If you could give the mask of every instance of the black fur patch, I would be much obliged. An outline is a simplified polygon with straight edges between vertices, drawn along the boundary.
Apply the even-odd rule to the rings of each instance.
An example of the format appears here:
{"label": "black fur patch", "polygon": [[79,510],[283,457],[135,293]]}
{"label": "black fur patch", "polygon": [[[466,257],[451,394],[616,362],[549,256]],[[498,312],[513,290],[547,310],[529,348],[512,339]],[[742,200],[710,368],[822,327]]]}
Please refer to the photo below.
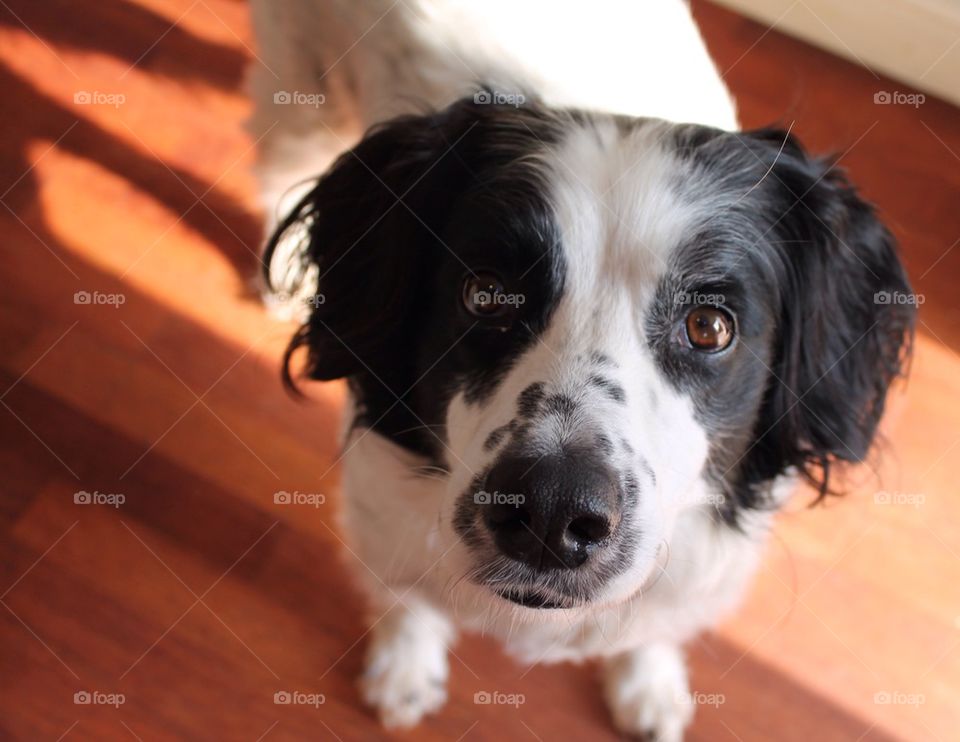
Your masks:
{"label": "black fur patch", "polygon": [[516,426],[516,420],[495,429],[489,434],[483,445],[483,449],[488,452],[494,450]]}
{"label": "black fur patch", "polygon": [[[288,347],[287,363],[301,346],[307,349],[305,376],[322,380],[347,377],[357,401],[356,425],[373,427],[377,432],[439,464],[445,459],[443,424],[449,400],[461,390],[470,404],[481,404],[546,325],[563,290],[565,271],[559,234],[539,171],[531,158],[557,139],[571,116],[547,109],[530,96],[523,107],[477,105],[468,97],[435,114],[401,117],[375,127],[353,150],[341,156],[282,223],[270,241],[263,261],[267,266],[279,241],[291,230],[306,229],[310,240],[303,256],[303,275],[312,263],[320,270],[316,292],[324,297]],[[469,313],[462,300],[463,281],[480,271],[495,271],[510,294],[521,294],[525,299],[509,327],[494,326]]]}
{"label": "black fur patch", "polygon": [[521,418],[528,419],[532,418],[539,413],[540,405],[545,395],[545,385],[541,382],[537,382],[532,384],[522,391],[518,397],[517,404],[518,414]]}
{"label": "black fur patch", "polygon": [[[672,194],[683,203],[719,203],[673,252],[643,325],[660,373],[674,389],[690,398],[711,442],[707,473],[726,500],[720,515],[732,525],[744,509],[767,507],[769,484],[788,470],[799,470],[827,494],[829,468],[836,462],[862,460],[871,446],[891,381],[900,374],[909,346],[915,307],[909,303],[875,303],[876,293],[912,293],[889,233],[839,170],[807,156],[793,138],[780,131],[730,133],[699,126],[675,126],[673,145],[680,157]],[[565,287],[567,266],[545,176],[534,157],[562,139],[571,126],[590,126],[591,114],[552,111],[530,97],[522,107],[475,105],[469,98],[431,115],[402,117],[379,126],[340,159],[279,227],[265,253],[265,264],[288,230],[303,228],[309,234],[302,269],[319,268],[318,294],[325,296],[289,345],[287,362],[299,348],[307,349],[306,376],[317,379],[347,378],[358,405],[356,420],[441,467],[446,457],[444,423],[450,399],[461,392],[469,404],[481,406],[549,324]],[[686,306],[675,297],[696,293],[721,295],[737,329],[733,345],[718,354],[701,353],[682,342]],[[525,296],[514,321],[494,325],[469,313],[462,300],[463,279],[478,271],[495,271],[508,292]],[[518,421],[510,433],[514,440],[528,435],[533,419],[545,414],[573,417],[579,406],[568,394],[547,394],[543,383],[529,386],[517,399]],[[586,382],[620,404],[626,401],[625,387],[613,380],[614,359],[595,350]],[[502,443],[508,432],[493,432],[486,441],[491,450]],[[643,122],[616,118],[624,136]],[[651,410],[661,403],[650,389]]]}
{"label": "black fur patch", "polygon": [[[913,306],[876,303],[875,294],[912,293],[891,236],[839,170],[806,155],[796,140],[784,132],[765,130],[735,134],[684,126],[677,129],[677,143],[692,170],[675,184],[678,198],[694,202],[708,189],[728,202],[721,215],[710,215],[700,229],[673,254],[671,268],[663,278],[646,323],[647,335],[660,369],[674,387],[693,398],[699,420],[712,435],[708,474],[725,500],[719,513],[732,524],[744,509],[768,507],[769,484],[791,468],[801,472],[826,496],[830,466],[837,461],[860,461],[871,446],[890,382],[900,374],[912,334]],[[735,320],[736,338],[722,353],[701,353],[680,341],[688,305],[676,298],[698,294],[724,297],[722,307]]]}
{"label": "black fur patch", "polygon": [[622,386],[608,378],[598,374],[594,374],[589,377],[589,383],[600,389],[612,400],[621,404],[626,403],[626,393]]}
{"label": "black fur patch", "polygon": [[593,351],[590,356],[591,361],[595,364],[601,366],[616,368],[617,366],[609,356],[598,351]]}
{"label": "black fur patch", "polygon": [[564,418],[572,417],[576,413],[578,406],[576,402],[569,396],[562,394],[551,394],[544,399],[544,410],[549,414],[554,414]]}

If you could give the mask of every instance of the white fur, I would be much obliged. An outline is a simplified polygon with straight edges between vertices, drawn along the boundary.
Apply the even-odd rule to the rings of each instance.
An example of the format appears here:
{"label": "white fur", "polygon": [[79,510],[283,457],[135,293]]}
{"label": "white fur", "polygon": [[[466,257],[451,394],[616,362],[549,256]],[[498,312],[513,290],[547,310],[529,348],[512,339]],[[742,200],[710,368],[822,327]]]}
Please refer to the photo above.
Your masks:
{"label": "white fur", "polygon": [[367,663],[361,682],[361,691],[365,702],[379,710],[382,721],[386,727],[408,727],[417,723],[422,716],[438,710],[446,700],[446,686],[448,675],[447,645],[452,637],[452,626],[447,616],[412,594],[379,616],[375,616],[367,652]]}
{"label": "white fur", "polygon": [[[610,670],[606,688],[616,720],[625,730],[638,731],[646,723],[666,739],[676,739],[691,710],[673,698],[686,693],[682,662],[664,663],[663,671],[638,679],[646,647],[675,648],[709,626],[734,606],[757,563],[769,517],[755,514],[742,534],[716,524],[702,502],[708,494],[700,477],[706,448],[703,431],[695,423],[687,400],[666,389],[645,353],[632,312],[631,283],[617,287],[614,274],[635,269],[620,262],[596,272],[589,267],[604,264],[591,250],[606,250],[600,243],[572,252],[584,256],[577,285],[571,287],[547,334],[516,366],[482,410],[460,401],[451,405],[448,419],[450,479],[442,481],[411,475],[412,456],[376,434],[357,429],[348,439],[344,468],[346,532],[364,564],[357,567],[380,606],[394,606],[394,612],[412,601],[427,601],[463,626],[498,636],[511,654],[527,664],[608,656],[614,669],[626,662],[632,671]],[[578,351],[598,347],[627,366],[622,376],[635,379],[626,396],[638,402],[624,411],[599,408],[606,429],[619,424],[636,449],[645,451],[658,475],[657,496],[641,498],[645,530],[654,534],[644,540],[634,568],[616,579],[595,606],[562,611],[538,611],[514,606],[463,579],[471,567],[470,556],[450,526],[454,499],[494,454],[483,452],[481,444],[489,432],[511,418],[515,396],[530,382],[546,378],[562,386],[565,376],[573,384],[584,377],[576,360]],[[574,306],[591,298],[602,301],[597,320]],[[641,407],[651,387],[662,397],[658,414]],[[410,711],[396,709],[375,696],[385,717]],[[610,678],[628,678],[631,682],[620,691],[612,690]],[[665,224],[646,233],[650,239],[659,229],[671,232]],[[646,426],[626,425],[644,419]],[[398,631],[395,642],[408,640]],[[594,224],[584,234],[596,234]],[[582,420],[583,427],[599,421]]]}
{"label": "white fur", "polygon": [[[575,129],[561,145],[543,157],[550,170],[551,204],[562,233],[567,278],[563,296],[547,328],[534,347],[516,362],[491,399],[478,408],[457,397],[449,405],[448,422],[450,482],[441,507],[440,525],[452,522],[455,495],[466,490],[474,476],[488,465],[497,452],[483,453],[481,444],[492,430],[511,420],[519,392],[532,383],[545,380],[553,392],[565,393],[579,400],[592,393],[578,419],[566,431],[552,428],[549,421],[532,434],[542,439],[541,446],[559,452],[581,435],[592,436],[602,432],[625,438],[646,460],[656,476],[656,487],[640,498],[637,523],[643,536],[632,568],[610,582],[600,602],[622,603],[653,575],[660,546],[673,543],[679,517],[693,509],[688,528],[713,531],[709,506],[719,494],[710,491],[702,477],[708,453],[707,434],[696,420],[691,400],[673,390],[656,366],[644,332],[644,318],[671,253],[697,217],[674,197],[663,179],[677,169],[668,150],[657,145],[658,126],[645,127],[625,138],[612,126]],[[627,405],[615,405],[582,383],[587,374],[583,358],[593,350],[606,354],[619,365],[615,377],[625,387]]]}
{"label": "white fur", "polygon": [[[709,505],[711,495],[702,477],[708,442],[688,399],[671,389],[658,373],[644,338],[642,318],[656,280],[695,215],[673,197],[663,177],[675,169],[667,149],[656,146],[661,129],[654,123],[626,137],[612,125],[577,130],[544,157],[571,280],[545,334],[521,358],[482,409],[458,397],[450,405],[447,422],[449,478],[415,476],[416,458],[375,433],[356,429],[346,438],[344,527],[359,577],[371,597],[373,629],[362,692],[388,725],[408,726],[442,705],[453,622],[498,636],[512,654],[527,663],[607,657],[606,693],[617,724],[627,732],[652,731],[664,740],[679,739],[691,713],[680,645],[734,606],[757,562],[769,517],[754,514],[742,533],[715,525]],[[506,95],[532,89],[549,104],[735,128],[734,108],[683,1],[625,2],[614,0],[544,4],[530,0],[251,0],[261,61],[250,78],[256,106],[250,129],[260,139],[258,167],[268,230],[337,152],[354,143],[356,132],[392,115],[445,105],[487,83]],[[592,429],[617,431],[648,459],[658,487],[639,499],[637,518],[644,534],[632,568],[612,581],[592,606],[563,610],[532,610],[511,604],[464,578],[475,564],[451,525],[454,500],[492,457],[481,445],[491,431],[511,420],[517,394],[530,383],[546,380],[555,389],[582,395],[582,355],[598,349],[618,361],[629,405],[617,408],[593,398],[577,426],[533,431],[554,446]],[[279,90],[326,96],[319,107],[273,103]],[[275,261],[289,262],[291,250],[279,250]]]}
{"label": "white fur", "polygon": [[438,514],[450,497],[448,483],[410,475],[409,454],[377,434],[358,430],[348,438],[349,452],[344,460],[345,530],[356,558],[356,573],[373,597],[375,609],[384,609],[424,599],[446,611],[461,625],[501,637],[510,652],[523,662],[580,660],[599,655],[614,655],[629,648],[654,642],[683,643],[734,607],[744,585],[756,567],[770,518],[756,514],[742,533],[716,526],[706,509],[692,507],[679,515],[667,551],[660,551],[653,574],[626,599],[592,607],[550,611],[520,608],[462,579],[467,567],[457,538],[443,533],[449,526]]}
{"label": "white fur", "polygon": [[608,705],[618,728],[625,733],[639,735],[653,733],[657,742],[681,742],[684,729],[693,715],[693,702],[688,686],[686,667],[682,655],[676,646],[668,644],[652,644],[619,655],[607,661],[604,671],[604,687]]}
{"label": "white fur", "polygon": [[[453,495],[447,483],[411,475],[409,454],[375,433],[357,430],[345,441],[349,452],[344,459],[345,531],[355,557],[356,574],[365,583],[374,607],[374,637],[368,660],[368,674],[383,675],[372,691],[368,679],[364,698],[376,706],[387,723],[408,725],[435,708],[436,695],[427,694],[434,678],[445,676],[438,659],[452,637],[452,630],[427,631],[442,614],[466,628],[498,637],[513,656],[523,663],[578,661],[597,656],[608,657],[615,669],[620,661],[638,667],[630,657],[650,646],[678,647],[734,608],[758,562],[769,521],[769,516],[755,515],[742,534],[716,525],[705,508],[690,508],[677,516],[668,551],[659,553],[652,576],[625,600],[586,608],[542,611],[515,606],[464,580],[467,556],[441,515]],[[624,730],[639,732],[630,722],[655,722],[652,731],[666,739],[690,717],[686,706],[669,702],[687,688],[680,684],[681,669],[666,669],[639,682],[633,672],[610,670],[606,681],[607,695],[616,720]],[[612,679],[631,677],[630,684],[617,694],[611,687]],[[400,667],[420,657],[423,666],[412,674]],[[389,612],[389,619],[378,620],[377,611]],[[429,618],[416,618],[429,605]]]}
{"label": "white fur", "polygon": [[[249,78],[255,108],[248,127],[258,142],[258,174],[267,235],[305,192],[311,179],[323,172],[337,154],[355,143],[357,134],[394,115],[440,108],[488,83],[505,95],[533,89],[547,104],[705,124],[728,129],[736,128],[736,111],[683,0],[562,2],[547,4],[534,0],[250,0],[258,50]],[[275,95],[281,92],[325,96],[322,105],[276,104]],[[274,263],[290,258],[279,250]]]}

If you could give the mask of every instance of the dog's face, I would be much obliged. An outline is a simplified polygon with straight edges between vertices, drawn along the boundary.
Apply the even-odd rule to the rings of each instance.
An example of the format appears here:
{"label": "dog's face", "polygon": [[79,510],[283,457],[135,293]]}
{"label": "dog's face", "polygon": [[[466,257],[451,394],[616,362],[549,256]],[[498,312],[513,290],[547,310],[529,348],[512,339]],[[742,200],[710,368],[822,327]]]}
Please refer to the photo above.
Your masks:
{"label": "dog's face", "polygon": [[461,102],[436,115],[403,118],[383,126],[342,157],[279,229],[267,257],[280,242],[316,295],[310,316],[290,348],[308,347],[308,375],[318,379],[349,378],[358,403],[357,422],[422,455],[433,477],[440,471],[448,493],[438,517],[459,572],[490,595],[532,609],[603,605],[633,596],[654,573],[659,550],[669,547],[677,517],[688,508],[707,508],[732,528],[746,511],[770,506],[769,486],[785,472],[822,476],[833,461],[862,459],[870,446],[888,386],[898,373],[912,317],[908,304],[875,297],[910,292],[889,235],[838,172],[808,158],[784,132],[728,133],[702,127],[550,110],[536,105],[518,109]]}

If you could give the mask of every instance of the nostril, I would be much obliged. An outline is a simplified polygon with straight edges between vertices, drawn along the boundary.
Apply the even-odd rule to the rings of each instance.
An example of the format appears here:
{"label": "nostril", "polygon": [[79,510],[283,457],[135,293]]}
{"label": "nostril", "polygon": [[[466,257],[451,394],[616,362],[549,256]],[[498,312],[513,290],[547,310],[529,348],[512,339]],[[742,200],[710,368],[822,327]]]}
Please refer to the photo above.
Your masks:
{"label": "nostril", "polygon": [[534,533],[534,513],[523,506],[515,505],[497,504],[485,506],[483,516],[484,524],[496,543],[498,549],[505,555],[513,559],[533,565],[540,564],[543,545],[543,536]]}
{"label": "nostril", "polygon": [[611,525],[608,519],[600,516],[590,515],[584,515],[576,518],[567,525],[567,533],[578,545],[585,546],[595,544],[601,541],[608,536],[611,530]]}

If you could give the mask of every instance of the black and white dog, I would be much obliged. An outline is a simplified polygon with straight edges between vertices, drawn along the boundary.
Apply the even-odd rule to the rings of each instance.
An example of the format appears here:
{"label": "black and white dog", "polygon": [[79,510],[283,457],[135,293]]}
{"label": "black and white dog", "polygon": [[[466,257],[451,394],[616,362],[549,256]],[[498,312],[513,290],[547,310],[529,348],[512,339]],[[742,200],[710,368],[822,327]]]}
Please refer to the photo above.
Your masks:
{"label": "black and white dog", "polygon": [[900,372],[913,322],[909,304],[877,298],[910,292],[890,235],[840,172],[807,154],[783,131],[736,132],[734,111],[682,1],[538,4],[521,0],[291,0],[253,3],[262,62],[253,75],[264,200],[270,210],[299,179],[324,168],[344,120],[375,126],[316,181],[300,187],[269,241],[265,261],[274,291],[309,299],[305,320],[289,350],[305,349],[310,379],[348,379],[352,400],[343,455],[346,535],[371,599],[374,616],[363,693],[388,725],[411,725],[443,704],[454,625],[493,632],[523,661],[603,659],[607,701],[621,730],[679,740],[693,710],[680,646],[735,606],[760,558],[774,512],[798,477],[812,480],[824,494],[833,463],[861,460],[871,446],[889,385]]}

